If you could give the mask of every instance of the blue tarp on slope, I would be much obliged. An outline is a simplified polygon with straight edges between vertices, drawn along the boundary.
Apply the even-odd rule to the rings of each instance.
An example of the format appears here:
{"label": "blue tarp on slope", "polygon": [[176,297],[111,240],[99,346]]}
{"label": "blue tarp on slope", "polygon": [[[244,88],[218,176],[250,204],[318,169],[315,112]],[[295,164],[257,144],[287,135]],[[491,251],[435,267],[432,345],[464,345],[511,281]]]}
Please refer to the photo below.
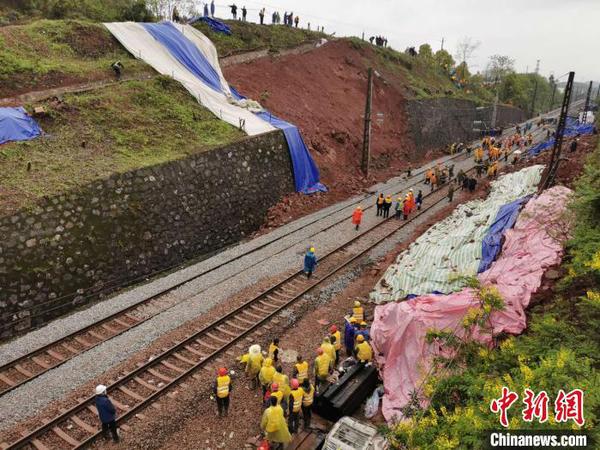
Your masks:
{"label": "blue tarp on slope", "polygon": [[200,16],[202,17],[197,17],[189,21],[190,25],[200,21],[207,23],[212,30],[216,32],[220,32],[228,35],[232,34],[229,26],[223,22],[213,18],[205,16]]}
{"label": "blue tarp on slope", "polygon": [[[567,117],[564,134],[562,135],[565,137],[572,137],[577,135],[590,134],[593,132],[593,124],[579,124],[578,120],[571,117]],[[530,157],[536,156],[543,151],[554,146],[555,140],[553,136],[547,140],[539,143],[529,149],[528,154]]]}
{"label": "blue tarp on slope", "polygon": [[260,117],[275,127],[282,130],[285,136],[289,149],[293,167],[296,191],[309,194],[321,191],[326,192],[327,188],[319,182],[319,171],[307,148],[297,127],[265,111],[256,114]]}
{"label": "blue tarp on slope", "polygon": [[504,205],[500,208],[494,221],[491,225],[487,233],[482,242],[482,258],[478,269],[478,273],[482,273],[488,269],[501,251],[502,243],[502,238],[506,230],[513,227],[517,219],[522,204],[529,200],[530,195],[516,200],[510,203]]}
{"label": "blue tarp on slope", "polygon": [[143,23],[144,28],[159,42],[164,46],[175,59],[187,68],[190,72],[217,92],[223,92],[219,76],[216,71],[196,46],[188,39],[170,22],[163,22],[161,23]]}
{"label": "blue tarp on slope", "polygon": [[0,145],[10,141],[21,141],[33,139],[41,135],[41,129],[35,120],[27,114],[26,110],[22,107],[0,107]]}

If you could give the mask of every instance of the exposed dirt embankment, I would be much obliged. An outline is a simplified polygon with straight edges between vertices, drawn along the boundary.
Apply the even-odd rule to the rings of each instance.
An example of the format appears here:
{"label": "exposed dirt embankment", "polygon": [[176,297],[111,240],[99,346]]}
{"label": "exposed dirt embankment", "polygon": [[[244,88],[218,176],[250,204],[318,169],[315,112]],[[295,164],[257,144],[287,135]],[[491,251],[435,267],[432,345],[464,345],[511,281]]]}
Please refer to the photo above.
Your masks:
{"label": "exposed dirt embankment", "polygon": [[376,69],[377,74],[374,78],[373,101],[372,153],[373,175],[374,179],[381,179],[405,167],[408,159],[416,162],[418,158],[414,146],[408,134],[408,123],[405,111],[404,83],[399,74],[386,71],[377,60],[377,55],[369,48],[355,48],[350,41],[337,40],[305,54],[259,59],[249,63],[225,68],[225,75],[229,82],[244,94],[259,101],[272,112],[299,126],[304,138],[321,170],[322,179],[335,194],[339,190],[350,192],[364,185],[360,171],[367,78],[367,70],[370,65]]}

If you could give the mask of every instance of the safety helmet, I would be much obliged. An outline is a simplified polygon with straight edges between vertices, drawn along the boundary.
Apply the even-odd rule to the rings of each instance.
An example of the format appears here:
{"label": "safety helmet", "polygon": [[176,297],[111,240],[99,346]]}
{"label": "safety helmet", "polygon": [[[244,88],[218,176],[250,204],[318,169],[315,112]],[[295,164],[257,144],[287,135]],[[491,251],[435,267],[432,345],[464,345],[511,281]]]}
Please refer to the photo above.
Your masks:
{"label": "safety helmet", "polygon": [[356,339],[357,339],[358,342],[363,342],[365,339],[363,335],[361,334],[359,335],[358,335]]}
{"label": "safety helmet", "polygon": [[315,252],[315,247],[310,247],[310,252],[314,252],[313,253]]}
{"label": "safety helmet", "polygon": [[218,374],[219,376],[223,376],[227,375],[228,371],[226,368],[223,367],[218,369]]}
{"label": "safety helmet", "polygon": [[360,300],[359,302],[358,300],[354,302],[354,307],[360,307],[361,305]]}
{"label": "safety helmet", "polygon": [[323,338],[323,343],[330,343],[330,338],[327,336]]}
{"label": "safety helmet", "polygon": [[261,353],[261,349],[260,345],[256,344],[249,346],[249,353],[252,355],[257,355]]}
{"label": "safety helmet", "polygon": [[106,394],[107,390],[107,386],[101,384],[96,386],[95,391],[96,395],[101,395]]}
{"label": "safety helmet", "polygon": [[360,326],[367,326],[367,323],[364,321],[363,320],[360,324]]}
{"label": "safety helmet", "polygon": [[299,385],[299,381],[295,378],[291,380],[290,384],[292,389],[298,389]]}
{"label": "safety helmet", "polygon": [[409,189],[409,192],[413,192],[413,189]]}
{"label": "safety helmet", "polygon": [[322,348],[320,346],[317,350],[317,354],[320,355],[322,355],[324,352]]}
{"label": "safety helmet", "polygon": [[362,208],[360,205],[356,207],[356,210],[362,210]]}
{"label": "safety helmet", "polygon": [[350,323],[353,324],[357,322],[357,320],[353,317],[350,318]]}
{"label": "safety helmet", "polygon": [[278,390],[279,388],[279,387],[278,383],[272,383],[271,386],[271,391],[274,392]]}
{"label": "safety helmet", "polygon": [[397,200],[400,201],[402,200],[402,197],[398,197]]}
{"label": "safety helmet", "polygon": [[334,323],[334,325],[331,325],[330,330],[331,333],[333,333],[337,332],[337,327]]}

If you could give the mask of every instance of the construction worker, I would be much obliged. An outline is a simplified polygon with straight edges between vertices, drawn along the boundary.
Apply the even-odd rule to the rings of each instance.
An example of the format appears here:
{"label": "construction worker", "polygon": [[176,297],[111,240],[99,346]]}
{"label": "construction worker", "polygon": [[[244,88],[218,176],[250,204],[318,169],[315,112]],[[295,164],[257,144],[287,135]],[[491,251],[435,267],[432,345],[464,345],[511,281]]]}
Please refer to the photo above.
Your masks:
{"label": "construction worker", "polygon": [[383,193],[380,193],[376,201],[377,212],[377,216],[382,216],[383,214],[383,210],[385,199]]}
{"label": "construction worker", "polygon": [[297,355],[296,362],[293,369],[293,377],[297,379],[300,384],[303,384],[304,380],[308,379],[309,364],[304,359],[301,355]]}
{"label": "construction worker", "polygon": [[411,212],[415,209],[415,205],[416,206],[414,193],[412,189],[410,189],[407,195],[409,202],[409,212]]}
{"label": "construction worker", "polygon": [[213,386],[213,392],[216,397],[218,412],[219,417],[227,416],[230,402],[230,394],[232,390],[231,381],[226,368],[219,368],[218,371],[218,375],[215,382]]}
{"label": "construction worker", "polygon": [[423,195],[421,190],[419,190],[415,201],[417,208],[417,210],[421,210],[421,208],[423,200]]}
{"label": "construction worker", "polygon": [[331,365],[333,366],[335,362],[336,356],[335,347],[331,343],[329,337],[324,337],[322,342],[321,347],[328,356],[329,356]]}
{"label": "construction worker", "polygon": [[336,325],[331,325],[330,330],[330,339],[335,349],[335,364],[337,365],[339,361],[339,355],[342,345],[341,334]]}
{"label": "construction worker", "polygon": [[115,75],[117,81],[120,81],[122,74],[123,69],[124,67],[121,61],[116,61],[111,64],[111,69],[114,71]]}
{"label": "construction worker", "polygon": [[386,218],[390,217],[389,216],[389,212],[391,208],[392,204],[392,198],[389,194],[385,199],[383,209],[384,207],[384,213],[383,217]]}
{"label": "construction worker", "polygon": [[355,333],[355,342],[359,335],[363,336],[365,341],[370,341],[370,333],[367,327],[367,323],[363,321],[363,322],[360,323],[359,328]]}
{"label": "construction worker", "polygon": [[279,358],[278,358],[280,350],[279,347],[279,338],[274,338],[271,342],[269,346],[268,353],[268,357],[271,358],[275,365],[277,365]]}
{"label": "construction worker", "polygon": [[438,177],[433,173],[430,179],[431,187],[431,191],[433,191],[435,189],[438,182]]}
{"label": "construction worker", "polygon": [[356,300],[353,307],[352,312],[352,317],[357,321],[355,322],[359,323],[366,319],[364,309],[361,305],[360,301]]}
{"label": "construction worker", "polygon": [[249,354],[248,361],[246,364],[245,372],[250,381],[250,387],[252,390],[258,388],[258,376],[262,366],[263,358],[260,346],[256,344],[249,347]]}
{"label": "construction worker", "polygon": [[331,365],[331,360],[329,356],[321,346],[317,350],[317,355],[318,355],[315,359],[314,369],[315,379],[315,384],[317,391],[321,391],[322,387],[327,384],[327,379],[330,373]]}
{"label": "construction worker", "polygon": [[407,220],[409,215],[411,211],[411,207],[410,205],[411,203],[409,198],[407,194],[407,197],[404,202],[403,207],[402,213],[403,215],[403,220]]}
{"label": "construction worker", "polygon": [[276,366],[276,371],[273,375],[273,383],[276,383],[283,395],[281,402],[285,412],[287,408],[290,392],[289,380],[288,376],[283,373],[283,369],[281,365]]}
{"label": "construction worker", "polygon": [[270,405],[263,413],[261,420],[261,429],[265,432],[266,438],[270,445],[270,449],[275,450],[283,449],[284,444],[291,442],[292,438],[285,420],[283,408],[277,402],[276,398],[272,397],[270,400]]}
{"label": "construction worker", "polygon": [[306,379],[302,384],[302,388],[304,393],[302,403],[302,411],[303,415],[304,429],[307,429],[310,425],[312,414],[312,405],[314,401],[314,395],[315,389],[313,385],[311,384],[309,379]]}
{"label": "construction worker", "polygon": [[349,319],[345,323],[344,344],[346,348],[346,352],[347,356],[351,356],[354,350],[355,340],[356,326],[355,328],[356,320],[353,316]]}
{"label": "construction worker", "polygon": [[355,226],[355,229],[358,230],[361,223],[362,219],[363,212],[361,207],[359,206],[358,205],[352,215],[352,222]]}
{"label": "construction worker", "polygon": [[433,174],[433,170],[431,168],[426,171],[426,172],[424,184],[428,184],[431,182],[431,178]]}
{"label": "construction worker", "polygon": [[358,335],[356,339],[357,343],[355,349],[355,356],[359,363],[369,363],[372,359],[372,350],[370,345],[365,339],[363,335]]}
{"label": "construction worker", "polygon": [[273,366],[273,362],[271,358],[265,358],[265,359],[259,373],[259,381],[262,387],[262,392],[263,398],[267,391],[273,380],[273,376],[275,372],[275,367]]}
{"label": "construction worker", "polygon": [[402,214],[403,206],[404,206],[402,197],[400,195],[397,199],[395,207],[395,217],[396,219],[400,219]]}
{"label": "construction worker", "polygon": [[449,200],[450,204],[451,203],[453,199],[454,191],[455,189],[453,184],[450,184],[449,187],[447,196]]}
{"label": "construction worker", "polygon": [[270,398],[276,398],[278,406],[279,405],[283,402],[283,393],[280,389],[279,391],[279,387],[278,383],[272,383],[270,387],[271,395],[270,393]]}
{"label": "construction worker", "polygon": [[288,420],[289,428],[291,433],[296,433],[298,429],[300,417],[300,413],[302,408],[302,403],[304,392],[298,380],[294,378],[291,381],[291,387],[289,409],[289,413]]}
{"label": "construction worker", "polygon": [[307,277],[310,278],[317,265],[317,259],[315,253],[315,247],[310,247],[304,258],[304,271]]}
{"label": "construction worker", "polygon": [[96,396],[95,399],[95,403],[99,418],[101,422],[102,433],[105,439],[108,439],[109,430],[114,442],[119,442],[119,437],[116,422],[116,410],[112,402],[107,395],[107,387],[101,384],[96,387],[95,392]]}

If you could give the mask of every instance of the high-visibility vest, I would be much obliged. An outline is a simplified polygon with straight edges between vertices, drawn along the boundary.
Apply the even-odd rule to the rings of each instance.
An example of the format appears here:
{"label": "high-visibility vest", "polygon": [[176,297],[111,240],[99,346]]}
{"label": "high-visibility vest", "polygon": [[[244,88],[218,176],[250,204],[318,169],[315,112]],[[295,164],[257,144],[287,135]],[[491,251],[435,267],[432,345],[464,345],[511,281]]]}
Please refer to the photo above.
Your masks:
{"label": "high-visibility vest", "polygon": [[294,364],[297,371],[297,375],[296,377],[301,385],[303,381],[308,378],[308,372],[309,366],[308,362],[304,361],[304,362]]}
{"label": "high-visibility vest", "polygon": [[384,201],[384,198],[382,197],[378,197],[377,202],[378,205],[383,205]]}
{"label": "high-visibility vest", "polygon": [[333,345],[329,343],[323,343],[322,342],[321,347],[323,349],[324,353],[328,355],[330,359],[330,362],[335,360],[336,355],[335,353],[335,349]]}
{"label": "high-visibility vest", "polygon": [[304,392],[302,388],[297,388],[299,389],[293,390],[291,391],[291,395],[293,403],[292,404],[292,408],[293,412],[299,412],[301,409]]}
{"label": "high-visibility vest", "polygon": [[340,350],[342,345],[341,340],[341,334],[339,330],[332,334],[332,336],[335,336],[335,342],[334,347],[336,350]]}
{"label": "high-visibility vest", "polygon": [[274,343],[271,343],[269,347],[268,354],[268,356],[272,359],[274,359],[275,351],[279,349]]}
{"label": "high-visibility vest", "polygon": [[320,378],[326,377],[329,373],[330,364],[331,360],[328,354],[324,352],[323,354],[316,357],[315,362],[315,369],[317,376],[322,377]]}
{"label": "high-visibility vest", "polygon": [[275,373],[275,368],[271,366],[263,366],[260,371],[259,374],[259,378],[260,382],[264,385],[273,383],[272,382],[274,373]]}
{"label": "high-visibility vest", "polygon": [[372,357],[372,350],[370,346],[367,342],[363,342],[356,345],[357,353],[357,358],[359,361],[363,361],[367,362],[371,361]]}
{"label": "high-visibility vest", "polygon": [[361,322],[364,320],[364,310],[362,306],[358,307],[353,307],[353,317],[356,321],[360,323]]}
{"label": "high-visibility vest", "polygon": [[265,428],[266,433],[274,433],[278,431],[285,425],[285,421],[283,411],[281,406],[271,406],[265,410],[266,423]]}
{"label": "high-visibility vest", "polygon": [[279,389],[283,394],[283,395],[286,400],[289,396],[290,390],[289,381],[287,376],[281,373],[277,372],[276,371],[273,375],[273,383],[277,383],[279,387]]}
{"label": "high-visibility vest", "polygon": [[304,407],[308,407],[312,405],[314,400],[314,395],[315,389],[313,385],[311,383],[309,391],[303,390],[304,393],[302,403]]}
{"label": "high-visibility vest", "polygon": [[272,391],[271,396],[277,398],[277,405],[281,404],[281,402],[283,398],[283,392],[279,390],[274,392],[273,393]]}
{"label": "high-visibility vest", "polygon": [[230,389],[230,381],[231,383],[230,376],[226,375],[224,376],[218,376],[217,379],[217,397],[221,398],[225,398],[228,397]]}
{"label": "high-visibility vest", "polygon": [[262,366],[263,360],[263,356],[259,353],[254,355],[249,355],[249,357],[246,368],[246,372],[249,373],[253,374],[255,376],[258,374]]}

